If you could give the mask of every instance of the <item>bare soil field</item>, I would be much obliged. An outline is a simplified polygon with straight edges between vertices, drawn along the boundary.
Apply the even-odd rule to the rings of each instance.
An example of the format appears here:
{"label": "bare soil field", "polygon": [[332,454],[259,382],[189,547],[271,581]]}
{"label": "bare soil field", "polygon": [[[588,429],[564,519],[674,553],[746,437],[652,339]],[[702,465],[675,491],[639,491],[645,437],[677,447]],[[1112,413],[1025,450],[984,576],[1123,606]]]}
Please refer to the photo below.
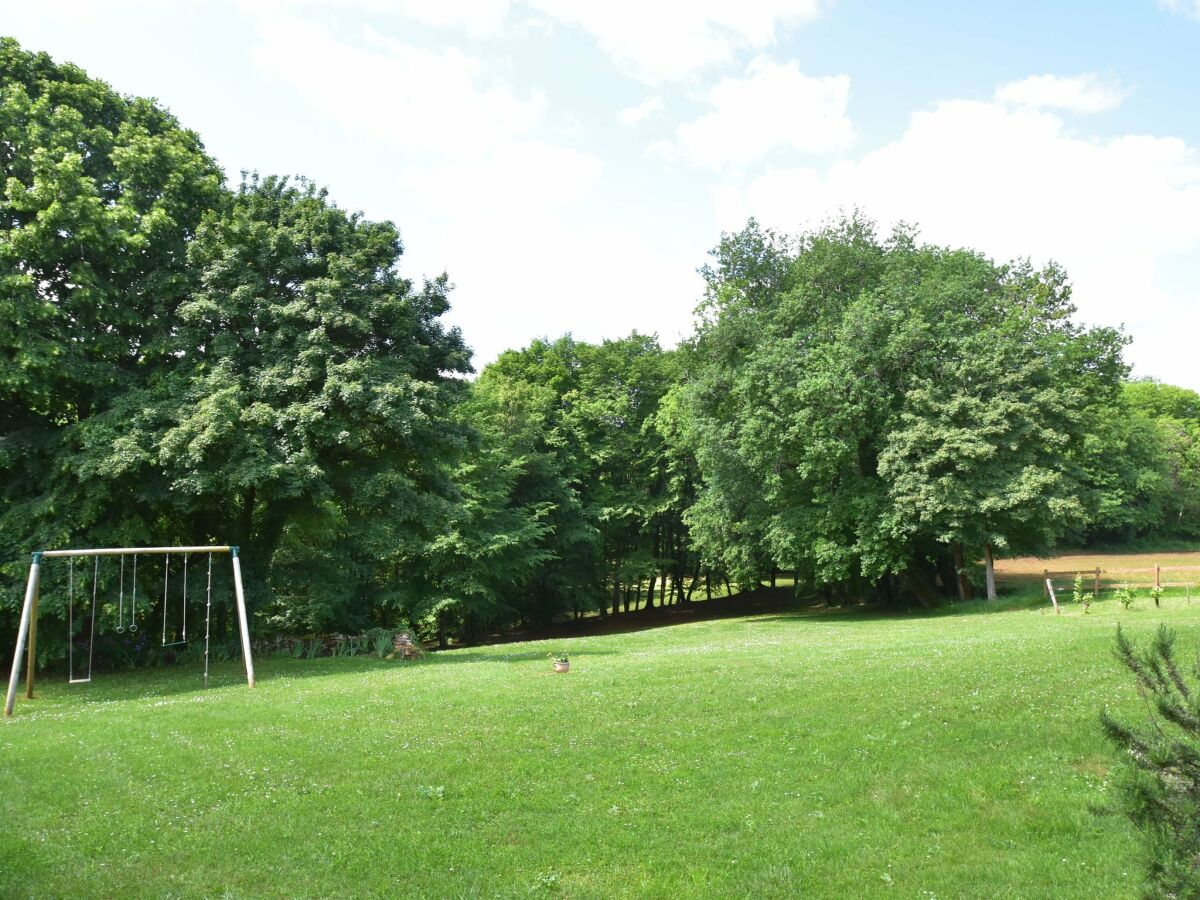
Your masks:
{"label": "bare soil field", "polygon": [[1156,564],[1160,569],[1161,584],[1167,585],[1200,584],[1200,550],[1188,551],[1121,553],[1109,552],[1070,554],[1046,558],[1024,557],[996,560],[996,570],[998,578],[1005,581],[1040,581],[1047,570],[1053,576],[1072,576],[1076,573],[1084,574],[1085,578],[1100,568],[1102,581],[1108,584],[1123,582],[1134,584],[1153,584]]}

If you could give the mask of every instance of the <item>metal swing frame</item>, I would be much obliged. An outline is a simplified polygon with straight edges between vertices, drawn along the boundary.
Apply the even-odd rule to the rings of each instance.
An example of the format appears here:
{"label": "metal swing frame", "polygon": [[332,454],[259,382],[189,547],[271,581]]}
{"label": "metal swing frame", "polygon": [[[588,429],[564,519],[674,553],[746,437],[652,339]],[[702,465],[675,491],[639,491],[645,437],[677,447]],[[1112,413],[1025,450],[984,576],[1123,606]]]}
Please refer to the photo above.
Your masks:
{"label": "metal swing frame", "polygon": [[[21,670],[21,654],[26,651],[26,698],[33,699],[36,652],[36,629],[41,564],[44,559],[95,556],[155,555],[203,553],[216,554],[229,554],[231,558],[236,604],[246,679],[249,687],[256,686],[251,653],[239,551],[236,545],[214,546],[76,549],[41,551],[33,552],[18,631],[5,705],[5,716],[12,716]],[[208,659],[206,653],[205,666],[206,684]],[[210,557],[209,579],[211,585],[211,561]]]}

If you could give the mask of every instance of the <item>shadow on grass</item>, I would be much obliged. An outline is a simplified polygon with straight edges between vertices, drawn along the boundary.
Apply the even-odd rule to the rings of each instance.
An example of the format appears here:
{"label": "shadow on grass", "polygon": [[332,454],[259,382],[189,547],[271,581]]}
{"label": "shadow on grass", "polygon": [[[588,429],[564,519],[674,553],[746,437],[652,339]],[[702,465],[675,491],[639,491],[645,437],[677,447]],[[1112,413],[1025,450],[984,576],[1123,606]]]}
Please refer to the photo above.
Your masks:
{"label": "shadow on grass", "polygon": [[[275,681],[313,678],[387,670],[401,673],[423,667],[482,662],[494,663],[544,661],[548,655],[542,650],[503,651],[504,645],[523,642],[627,634],[690,623],[749,617],[762,622],[803,622],[819,625],[840,625],[885,621],[913,621],[945,617],[1034,610],[1049,605],[1037,590],[1001,595],[994,603],[979,599],[949,602],[930,608],[869,605],[829,607],[812,599],[797,598],[790,588],[759,588],[726,597],[561,623],[546,629],[497,635],[485,644],[429,652],[418,660],[380,660],[371,656],[303,658],[266,656],[255,658],[256,682],[265,685]],[[156,668],[97,674],[94,683],[66,688],[63,673],[39,674],[38,685],[53,684],[55,705],[70,697],[72,703],[100,704],[128,698],[153,699],[200,693],[210,689],[233,688],[246,684],[239,661],[216,664],[208,689],[203,684],[199,668]],[[570,653],[576,659],[620,653],[620,649],[606,650],[591,648]],[[24,700],[23,690],[16,710],[37,708]]]}
{"label": "shadow on grass", "polygon": [[[35,710],[47,684],[52,687],[53,699],[56,709],[67,700],[70,704],[91,705],[130,699],[161,699],[182,695],[201,694],[209,690],[245,687],[246,681],[240,662],[218,663],[211,671],[209,687],[204,687],[202,670],[181,667],[137,669],[95,674],[91,683],[67,686],[65,673],[38,673],[34,701],[25,700],[23,681],[14,714],[19,716],[22,710]],[[398,675],[430,666],[477,662],[501,663],[539,661],[549,662],[546,652],[532,650],[510,653],[473,649],[433,652],[415,660],[383,660],[367,656],[304,659],[265,656],[255,659],[256,683],[261,686],[278,681],[315,678],[391,670]],[[591,649],[572,653],[572,658],[580,660],[595,656],[612,655],[620,651]]]}
{"label": "shadow on grass", "polygon": [[877,604],[862,604],[830,607],[815,598],[796,597],[790,588],[760,587],[725,597],[600,617],[595,616],[561,623],[545,628],[490,635],[483,645],[495,645],[560,638],[564,639],[634,633],[689,623],[755,616],[758,621],[804,620],[818,622],[872,622],[886,620],[912,620],[969,614],[978,615],[1035,609],[1044,604],[1049,610],[1049,603],[1035,590],[1002,595],[992,603],[981,599],[962,601],[944,601],[936,607],[890,607]]}

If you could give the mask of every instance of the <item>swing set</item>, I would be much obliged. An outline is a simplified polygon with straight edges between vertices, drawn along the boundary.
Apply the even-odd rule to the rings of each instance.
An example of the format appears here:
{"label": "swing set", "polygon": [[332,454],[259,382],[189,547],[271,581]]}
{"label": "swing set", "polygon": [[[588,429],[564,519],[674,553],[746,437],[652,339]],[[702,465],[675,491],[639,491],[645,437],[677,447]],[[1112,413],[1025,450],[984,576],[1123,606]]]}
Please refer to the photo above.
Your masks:
{"label": "swing set", "polygon": [[[207,687],[209,676],[209,646],[212,597],[213,555],[229,554],[232,561],[233,581],[245,673],[248,685],[253,689],[255,680],[250,647],[238,546],[211,546],[132,548],[111,548],[39,551],[33,553],[24,599],[5,705],[5,716],[12,716],[20,674],[22,650],[26,650],[26,698],[33,699],[36,650],[37,616],[43,560],[55,558],[67,558],[68,664],[68,684],[79,684],[91,681],[99,590],[101,557],[119,556],[116,633],[136,633],[139,627],[137,616],[137,569],[139,556],[164,556],[163,578],[161,647],[187,645],[188,567],[191,555],[207,554],[207,572],[205,596],[204,681]],[[75,559],[79,557],[92,557],[90,613],[88,626],[87,675],[77,675],[74,661],[76,589]],[[171,555],[182,556],[182,586],[179,621],[176,627],[169,628]],[[127,555],[133,558],[128,613],[126,607],[125,573]],[[86,589],[82,589],[81,607],[86,608]]]}

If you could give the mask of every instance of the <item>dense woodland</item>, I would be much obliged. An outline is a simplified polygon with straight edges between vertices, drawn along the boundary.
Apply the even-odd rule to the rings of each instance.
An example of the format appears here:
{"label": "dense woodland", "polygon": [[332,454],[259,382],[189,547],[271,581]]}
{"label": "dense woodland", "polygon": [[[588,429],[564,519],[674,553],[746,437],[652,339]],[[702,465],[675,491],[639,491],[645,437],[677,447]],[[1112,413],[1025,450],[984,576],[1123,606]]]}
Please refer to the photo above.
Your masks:
{"label": "dense woodland", "polygon": [[[641,333],[592,345],[564,335],[507,352],[475,374],[461,333],[442,324],[452,286],[447,275],[418,284],[403,276],[398,228],[341,210],[309,180],[247,175],[232,189],[198,137],[151,100],[124,97],[82,71],[0,40],[0,640],[8,653],[31,548],[226,543],[241,545],[256,634],[350,631],[405,624],[447,641],[589,613],[624,615],[787,574],[799,593],[833,602],[923,603],[989,593],[989,559],[1076,544],[1200,538],[1200,394],[1127,376],[1120,330],[1077,323],[1064,270],[997,263],[972,250],[926,246],[909,227],[885,234],[857,213],[793,238],[749,224],[714,248],[693,336],[674,350]],[[40,646],[49,662],[66,647],[64,596],[48,571]],[[227,592],[218,590],[217,634],[228,632]]]}

